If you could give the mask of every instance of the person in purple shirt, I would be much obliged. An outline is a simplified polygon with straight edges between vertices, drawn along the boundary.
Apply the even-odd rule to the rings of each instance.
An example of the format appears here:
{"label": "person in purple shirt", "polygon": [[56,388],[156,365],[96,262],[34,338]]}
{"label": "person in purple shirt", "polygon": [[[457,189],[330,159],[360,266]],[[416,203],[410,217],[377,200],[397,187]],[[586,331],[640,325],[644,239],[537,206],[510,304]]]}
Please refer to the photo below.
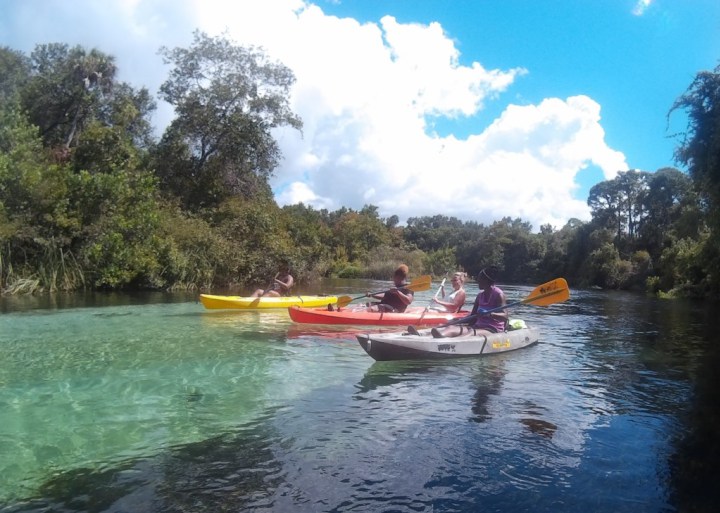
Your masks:
{"label": "person in purple shirt", "polygon": [[457,325],[448,326],[444,328],[432,328],[431,333],[434,338],[453,337],[470,333],[478,334],[483,332],[496,333],[505,331],[508,320],[508,315],[506,309],[484,314],[485,311],[506,305],[506,299],[503,291],[495,285],[497,276],[497,269],[493,267],[481,270],[476,278],[481,291],[476,298],[470,315],[478,314],[475,322],[469,326]]}

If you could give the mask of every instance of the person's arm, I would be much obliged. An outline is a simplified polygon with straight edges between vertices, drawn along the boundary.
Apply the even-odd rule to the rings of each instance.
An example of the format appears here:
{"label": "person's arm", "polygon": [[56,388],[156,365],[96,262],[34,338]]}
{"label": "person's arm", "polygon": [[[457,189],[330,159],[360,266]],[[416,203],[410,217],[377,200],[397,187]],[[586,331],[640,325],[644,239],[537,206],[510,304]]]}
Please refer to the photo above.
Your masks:
{"label": "person's arm", "polygon": [[446,301],[444,301],[434,298],[431,301],[434,303],[439,305],[447,309],[453,307],[453,303]]}
{"label": "person's arm", "polygon": [[[501,319],[507,322],[508,320],[508,314],[506,310],[499,311],[493,312],[488,315],[496,319]],[[494,308],[504,306],[506,305],[506,299],[503,291],[499,291],[497,305],[492,307]]]}
{"label": "person's arm", "polygon": [[480,298],[480,293],[479,292],[474,301],[473,307],[470,313],[470,315],[473,315],[477,313],[478,311],[479,304]]}
{"label": "person's arm", "polygon": [[386,295],[390,294],[394,295],[399,298],[400,302],[406,306],[412,303],[414,297],[414,293],[412,290],[395,288],[384,293],[382,298],[384,299]]}
{"label": "person's arm", "polygon": [[398,297],[399,297],[403,304],[407,305],[411,304],[414,298],[414,293],[413,291],[408,289],[407,292],[404,292],[400,289],[396,289],[395,291]]}
{"label": "person's arm", "polygon": [[294,280],[292,276],[288,274],[288,275],[283,278],[283,280],[280,280],[276,278],[275,281],[281,288],[284,292],[288,292],[292,287],[294,283]]}

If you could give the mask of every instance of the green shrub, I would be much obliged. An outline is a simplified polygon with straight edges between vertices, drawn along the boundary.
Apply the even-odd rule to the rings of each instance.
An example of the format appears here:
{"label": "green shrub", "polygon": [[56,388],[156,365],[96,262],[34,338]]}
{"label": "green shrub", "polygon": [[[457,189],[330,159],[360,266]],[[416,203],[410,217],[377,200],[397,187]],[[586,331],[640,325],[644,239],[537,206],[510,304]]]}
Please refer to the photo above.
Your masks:
{"label": "green shrub", "polygon": [[337,277],[340,278],[354,279],[363,277],[365,273],[360,267],[353,265],[346,265],[340,269],[337,273]]}

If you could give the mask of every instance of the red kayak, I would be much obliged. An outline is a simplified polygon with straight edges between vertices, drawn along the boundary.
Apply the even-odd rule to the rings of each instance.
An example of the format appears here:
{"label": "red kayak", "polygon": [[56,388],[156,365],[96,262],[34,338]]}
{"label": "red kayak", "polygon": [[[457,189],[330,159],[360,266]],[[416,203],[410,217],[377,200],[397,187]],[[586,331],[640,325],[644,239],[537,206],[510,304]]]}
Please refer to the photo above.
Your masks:
{"label": "red kayak", "polygon": [[428,326],[443,324],[453,319],[469,315],[468,310],[455,313],[442,312],[427,310],[423,307],[410,307],[403,313],[391,312],[373,312],[362,309],[357,310],[345,309],[331,311],[326,308],[310,308],[294,306],[288,309],[291,319],[299,323],[326,324],[371,325],[380,326],[405,326],[409,325]]}

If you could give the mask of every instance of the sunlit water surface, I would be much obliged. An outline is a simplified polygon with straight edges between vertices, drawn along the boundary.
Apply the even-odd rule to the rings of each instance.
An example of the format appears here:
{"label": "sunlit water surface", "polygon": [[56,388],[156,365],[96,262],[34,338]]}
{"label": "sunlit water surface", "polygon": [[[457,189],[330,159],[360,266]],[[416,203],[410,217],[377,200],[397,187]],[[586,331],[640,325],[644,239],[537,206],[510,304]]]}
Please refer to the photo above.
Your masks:
{"label": "sunlit water surface", "polygon": [[[512,314],[541,329],[541,343],[519,351],[495,356],[438,362],[373,362],[354,339],[355,329],[292,324],[286,312],[206,311],[193,297],[124,301],[111,300],[33,307],[20,300],[5,300],[0,325],[0,511],[400,511],[496,511],[569,512],[674,511],[669,463],[693,392],[693,377],[706,345],[704,319],[693,304],[597,291],[574,291],[570,302],[545,308],[519,305]],[[526,298],[532,287],[505,287],[510,301]],[[357,282],[351,294],[378,287],[377,283]],[[417,294],[417,303],[426,304],[434,290]],[[348,293],[347,284],[336,286],[336,293]]]}

